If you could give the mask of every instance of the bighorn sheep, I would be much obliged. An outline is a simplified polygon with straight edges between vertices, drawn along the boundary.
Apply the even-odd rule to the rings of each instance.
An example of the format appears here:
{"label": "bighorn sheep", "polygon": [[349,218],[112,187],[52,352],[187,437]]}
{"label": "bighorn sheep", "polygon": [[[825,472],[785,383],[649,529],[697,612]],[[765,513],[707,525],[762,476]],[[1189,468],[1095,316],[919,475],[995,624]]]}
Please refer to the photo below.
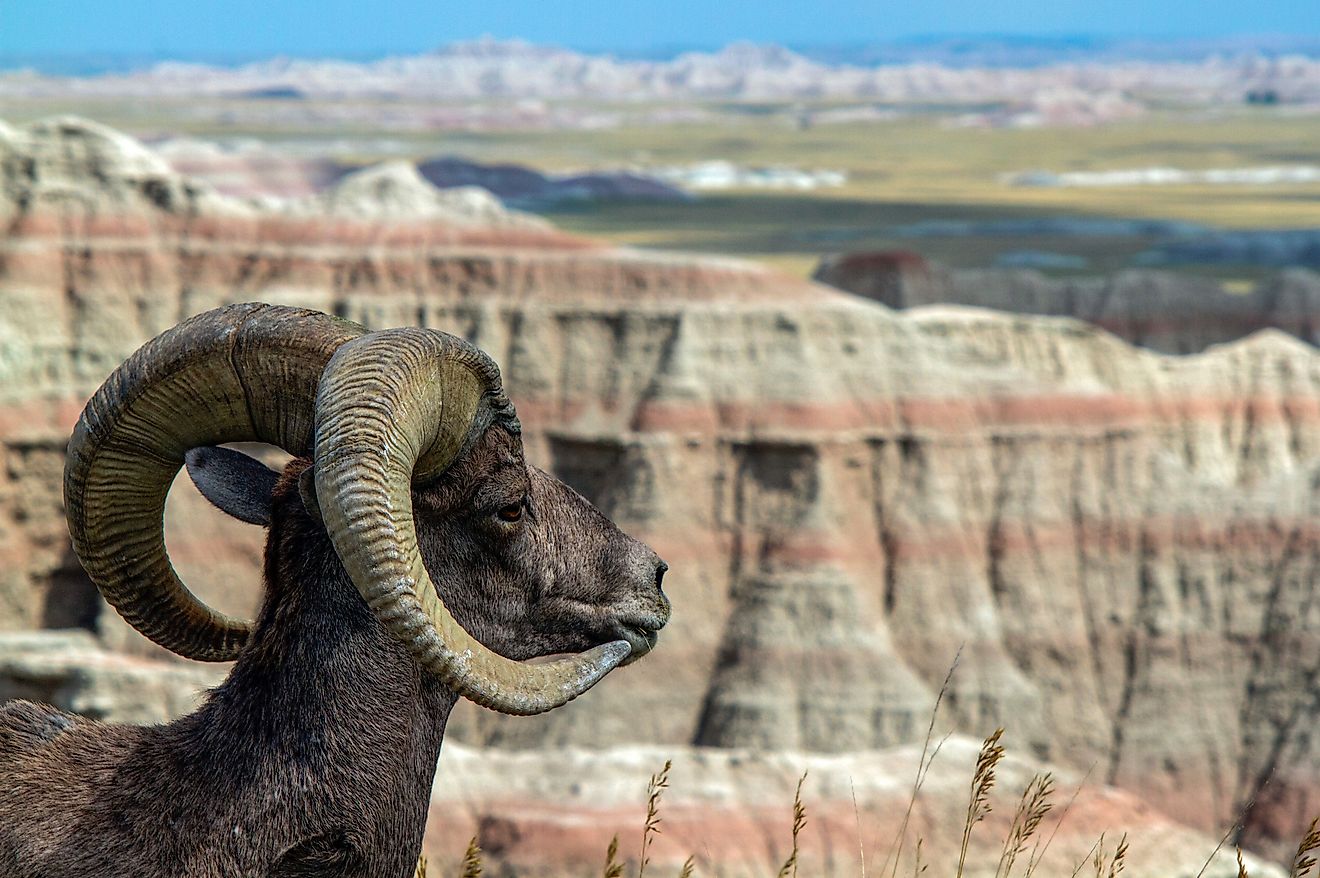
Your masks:
{"label": "bighorn sheep", "polygon": [[[650,650],[670,611],[660,583],[666,566],[651,549],[628,537],[570,488],[524,462],[519,423],[492,359],[460,339],[424,328],[374,332],[316,312],[262,305],[236,305],[193,317],[144,346],[113,373],[88,404],[71,440],[65,477],[67,515],[76,551],[96,585],[123,617],[154,642],[191,659],[237,662],[197,712],[160,727],[105,725],[24,701],[0,706],[0,875],[12,878],[82,875],[160,878],[239,876],[409,876],[419,853],[433,775],[448,715],[460,695],[506,714],[534,714],[562,705],[592,686],[613,668]],[[180,582],[164,550],[163,513],[168,486],[189,454],[190,472],[211,501],[241,519],[267,524],[264,603],[255,624],[228,617],[204,605]],[[210,447],[242,440],[277,444],[296,456],[278,478],[239,453]]]}

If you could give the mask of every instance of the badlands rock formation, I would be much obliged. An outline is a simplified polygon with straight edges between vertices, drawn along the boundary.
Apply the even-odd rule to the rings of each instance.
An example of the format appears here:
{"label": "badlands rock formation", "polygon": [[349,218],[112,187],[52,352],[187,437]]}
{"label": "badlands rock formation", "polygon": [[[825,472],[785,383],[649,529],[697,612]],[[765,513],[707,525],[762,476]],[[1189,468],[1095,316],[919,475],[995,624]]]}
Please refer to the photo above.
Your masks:
{"label": "badlands rock formation", "polygon": [[440,189],[425,179],[411,162],[396,160],[349,173],[333,187],[311,198],[293,203],[294,209],[305,211],[314,217],[327,216],[399,224],[418,220],[489,228],[529,229],[550,232],[551,226],[539,217],[505,209],[501,201],[485,189],[473,185]]}
{"label": "badlands rock formation", "polygon": [[197,664],[151,661],[109,650],[88,631],[76,628],[52,631],[24,631],[0,633],[0,702],[23,699],[56,705],[63,709],[108,722],[133,723],[160,723],[198,708],[202,692],[223,680],[222,668]]}
{"label": "badlands rock formation", "polygon": [[[85,625],[122,652],[146,651],[95,599],[66,545],[59,493],[64,440],[86,397],[135,346],[187,315],[227,302],[256,299],[321,308],[375,326],[426,324],[467,335],[499,360],[525,426],[529,459],[554,470],[669,560],[675,618],[654,658],[622,671],[565,711],[513,722],[463,706],[453,717],[454,740],[514,749],[637,743],[843,754],[912,742],[923,734],[942,678],[960,647],[963,659],[946,701],[957,728],[975,737],[1003,724],[1023,754],[1085,771],[1202,830],[1220,831],[1256,796],[1245,839],[1280,856],[1320,806],[1320,599],[1320,355],[1306,343],[1270,330],[1190,357],[1160,356],[1074,320],[945,307],[896,313],[871,301],[735,263],[610,251],[547,229],[274,212],[224,198],[172,173],[139,145],[90,124],[65,119],[0,135],[0,481],[0,628]],[[168,541],[187,582],[226,611],[251,612],[261,534],[221,521],[185,490],[175,490]]]}
{"label": "badlands rock formation", "polygon": [[1195,60],[1163,61],[1081,59],[1081,63],[1020,64],[993,63],[968,67],[952,57],[923,62],[868,66],[817,62],[781,46],[734,43],[714,52],[686,52],[666,60],[623,59],[516,41],[486,40],[449,45],[432,53],[364,62],[279,58],[232,68],[169,61],[145,70],[78,79],[46,76],[23,71],[0,76],[0,97],[102,96],[379,99],[383,96],[440,101],[538,99],[637,101],[848,99],[889,103],[937,103],[961,105],[1024,100],[1047,113],[1071,102],[1081,117],[1061,120],[1085,123],[1109,105],[1123,118],[1136,107],[1131,97],[1160,102],[1241,104],[1249,94],[1271,94],[1275,102],[1305,104],[1320,97],[1320,60],[1299,53],[1268,56],[1250,51],[1203,55]]}
{"label": "badlands rock formation", "polygon": [[1107,277],[1051,278],[1036,271],[995,269],[951,270],[903,250],[844,254],[823,259],[813,275],[817,280],[901,310],[939,304],[967,305],[1015,313],[1076,317],[1141,346],[1169,353],[1192,353],[1272,327],[1314,344],[1320,343],[1320,275],[1301,269],[1284,271],[1258,284],[1248,294],[1229,293],[1213,279],[1148,270],[1129,270]]}
{"label": "badlands rock formation", "polygon": [[245,139],[217,142],[186,137],[172,137],[151,143],[153,151],[181,174],[203,180],[221,193],[239,197],[270,195],[292,198],[313,195],[332,185],[351,169],[340,162],[322,155],[313,156],[278,150],[259,140]]}
{"label": "badlands rock formation", "polygon": [[[440,190],[463,190],[469,200],[476,197],[474,189],[484,190],[504,203],[535,207],[565,202],[589,202],[619,200],[681,201],[690,198],[684,191],[653,177],[626,171],[604,171],[575,174],[548,175],[518,164],[487,164],[455,156],[441,156],[421,161],[413,172],[407,163],[390,163],[371,172],[375,176],[394,176],[409,189],[425,194],[423,201],[435,201],[435,194],[412,178],[416,172]],[[307,148],[275,145],[252,139],[213,141],[190,138],[173,138],[152,144],[153,151],[179,173],[204,182],[223,194],[239,197],[275,196],[292,199],[320,195],[356,169],[353,165],[319,154],[308,154]],[[400,220],[392,204],[378,199],[373,202],[375,208]]]}

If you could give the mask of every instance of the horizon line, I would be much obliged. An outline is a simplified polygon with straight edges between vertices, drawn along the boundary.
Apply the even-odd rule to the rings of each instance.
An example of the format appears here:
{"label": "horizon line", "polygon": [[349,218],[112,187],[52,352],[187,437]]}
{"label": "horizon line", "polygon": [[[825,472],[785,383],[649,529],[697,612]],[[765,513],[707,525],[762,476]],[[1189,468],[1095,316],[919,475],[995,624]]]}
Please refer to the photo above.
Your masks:
{"label": "horizon line", "polygon": [[[424,49],[370,49],[263,52],[257,51],[92,49],[72,51],[30,52],[0,50],[0,74],[32,69],[39,74],[79,78],[140,71],[170,61],[231,68],[271,60],[373,62],[391,58],[437,55],[454,48],[478,45],[525,46],[628,61],[666,62],[687,53],[715,54],[733,47],[783,48],[819,62],[839,64],[856,63],[870,67],[919,62],[923,53],[951,49],[964,42],[970,57],[961,66],[1015,67],[1011,58],[997,57],[991,64],[975,56],[978,48],[984,52],[1021,50],[1040,53],[1042,57],[1025,57],[1015,66],[1037,67],[1068,60],[1065,55],[1126,60],[1197,61],[1225,52],[1241,53],[1320,55],[1320,36],[1272,32],[1244,32],[1212,36],[1117,34],[1084,31],[1048,33],[970,31],[963,33],[923,33],[873,40],[787,42],[741,39],[719,42],[663,42],[643,47],[625,48],[491,35],[449,41]],[[956,60],[946,55],[941,64]]]}

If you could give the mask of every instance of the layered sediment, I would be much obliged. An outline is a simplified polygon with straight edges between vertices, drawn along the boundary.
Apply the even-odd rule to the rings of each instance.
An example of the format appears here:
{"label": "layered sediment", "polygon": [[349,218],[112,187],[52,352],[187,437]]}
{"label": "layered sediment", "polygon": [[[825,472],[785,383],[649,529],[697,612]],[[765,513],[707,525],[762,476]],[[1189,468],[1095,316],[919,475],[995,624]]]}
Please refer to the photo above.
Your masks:
{"label": "layered sediment", "polygon": [[[936,306],[897,313],[872,301],[737,263],[615,251],[548,229],[275,212],[218,198],[92,127],[66,122],[0,141],[0,452],[0,628],[88,626],[120,652],[147,651],[96,599],[68,549],[59,497],[64,441],[87,395],[139,344],[186,316],[227,302],[258,300],[318,308],[374,326],[425,324],[467,336],[499,361],[525,427],[529,460],[557,473],[667,559],[675,616],[653,657],[621,671],[570,707],[536,719],[510,720],[461,706],[451,723],[454,740],[508,749],[635,744],[848,754],[909,743],[922,735],[951,661],[962,653],[945,701],[956,728],[977,737],[1002,724],[1032,757],[1085,770],[1202,830],[1223,828],[1251,802],[1246,840],[1281,854],[1320,806],[1320,743],[1310,734],[1320,716],[1320,353],[1296,338],[1271,330],[1185,358],[1145,351],[1079,320]],[[261,533],[227,522],[177,484],[166,538],[188,584],[222,609],[250,613],[257,596]]]}

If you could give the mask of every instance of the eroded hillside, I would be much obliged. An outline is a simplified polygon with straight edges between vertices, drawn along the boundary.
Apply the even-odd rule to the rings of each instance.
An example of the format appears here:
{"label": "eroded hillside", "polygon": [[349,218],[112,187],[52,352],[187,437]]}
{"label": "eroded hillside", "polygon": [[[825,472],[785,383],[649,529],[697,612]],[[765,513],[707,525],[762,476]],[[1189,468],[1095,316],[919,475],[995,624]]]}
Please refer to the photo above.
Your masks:
{"label": "eroded hillside", "polygon": [[[939,307],[898,314],[872,302],[737,263],[609,250],[532,222],[473,220],[439,210],[396,222],[372,213],[229,200],[167,170],[151,153],[106,129],[67,120],[0,132],[0,455],[0,628],[90,626],[117,650],[146,651],[95,599],[66,542],[59,491],[64,441],[87,395],[137,345],[188,315],[227,302],[259,300],[321,308],[376,327],[423,323],[467,336],[499,361],[527,432],[528,458],[565,478],[668,560],[675,617],[654,657],[620,673],[569,709],[517,722],[461,709],[452,724],[458,739],[510,748],[635,743],[843,752],[911,742],[924,732],[940,681],[961,647],[949,702],[961,730],[976,736],[1003,724],[1035,757],[1095,772],[1203,830],[1226,826],[1254,795],[1248,841],[1292,845],[1320,800],[1320,744],[1310,734],[1320,716],[1320,355],[1304,342],[1270,331],[1190,357],[1159,356],[1074,320]],[[175,490],[169,538],[172,553],[199,594],[227,609],[249,611],[256,595],[260,535],[221,521],[185,490]],[[421,184],[395,172],[389,195]],[[408,203],[432,203],[414,188]]]}

